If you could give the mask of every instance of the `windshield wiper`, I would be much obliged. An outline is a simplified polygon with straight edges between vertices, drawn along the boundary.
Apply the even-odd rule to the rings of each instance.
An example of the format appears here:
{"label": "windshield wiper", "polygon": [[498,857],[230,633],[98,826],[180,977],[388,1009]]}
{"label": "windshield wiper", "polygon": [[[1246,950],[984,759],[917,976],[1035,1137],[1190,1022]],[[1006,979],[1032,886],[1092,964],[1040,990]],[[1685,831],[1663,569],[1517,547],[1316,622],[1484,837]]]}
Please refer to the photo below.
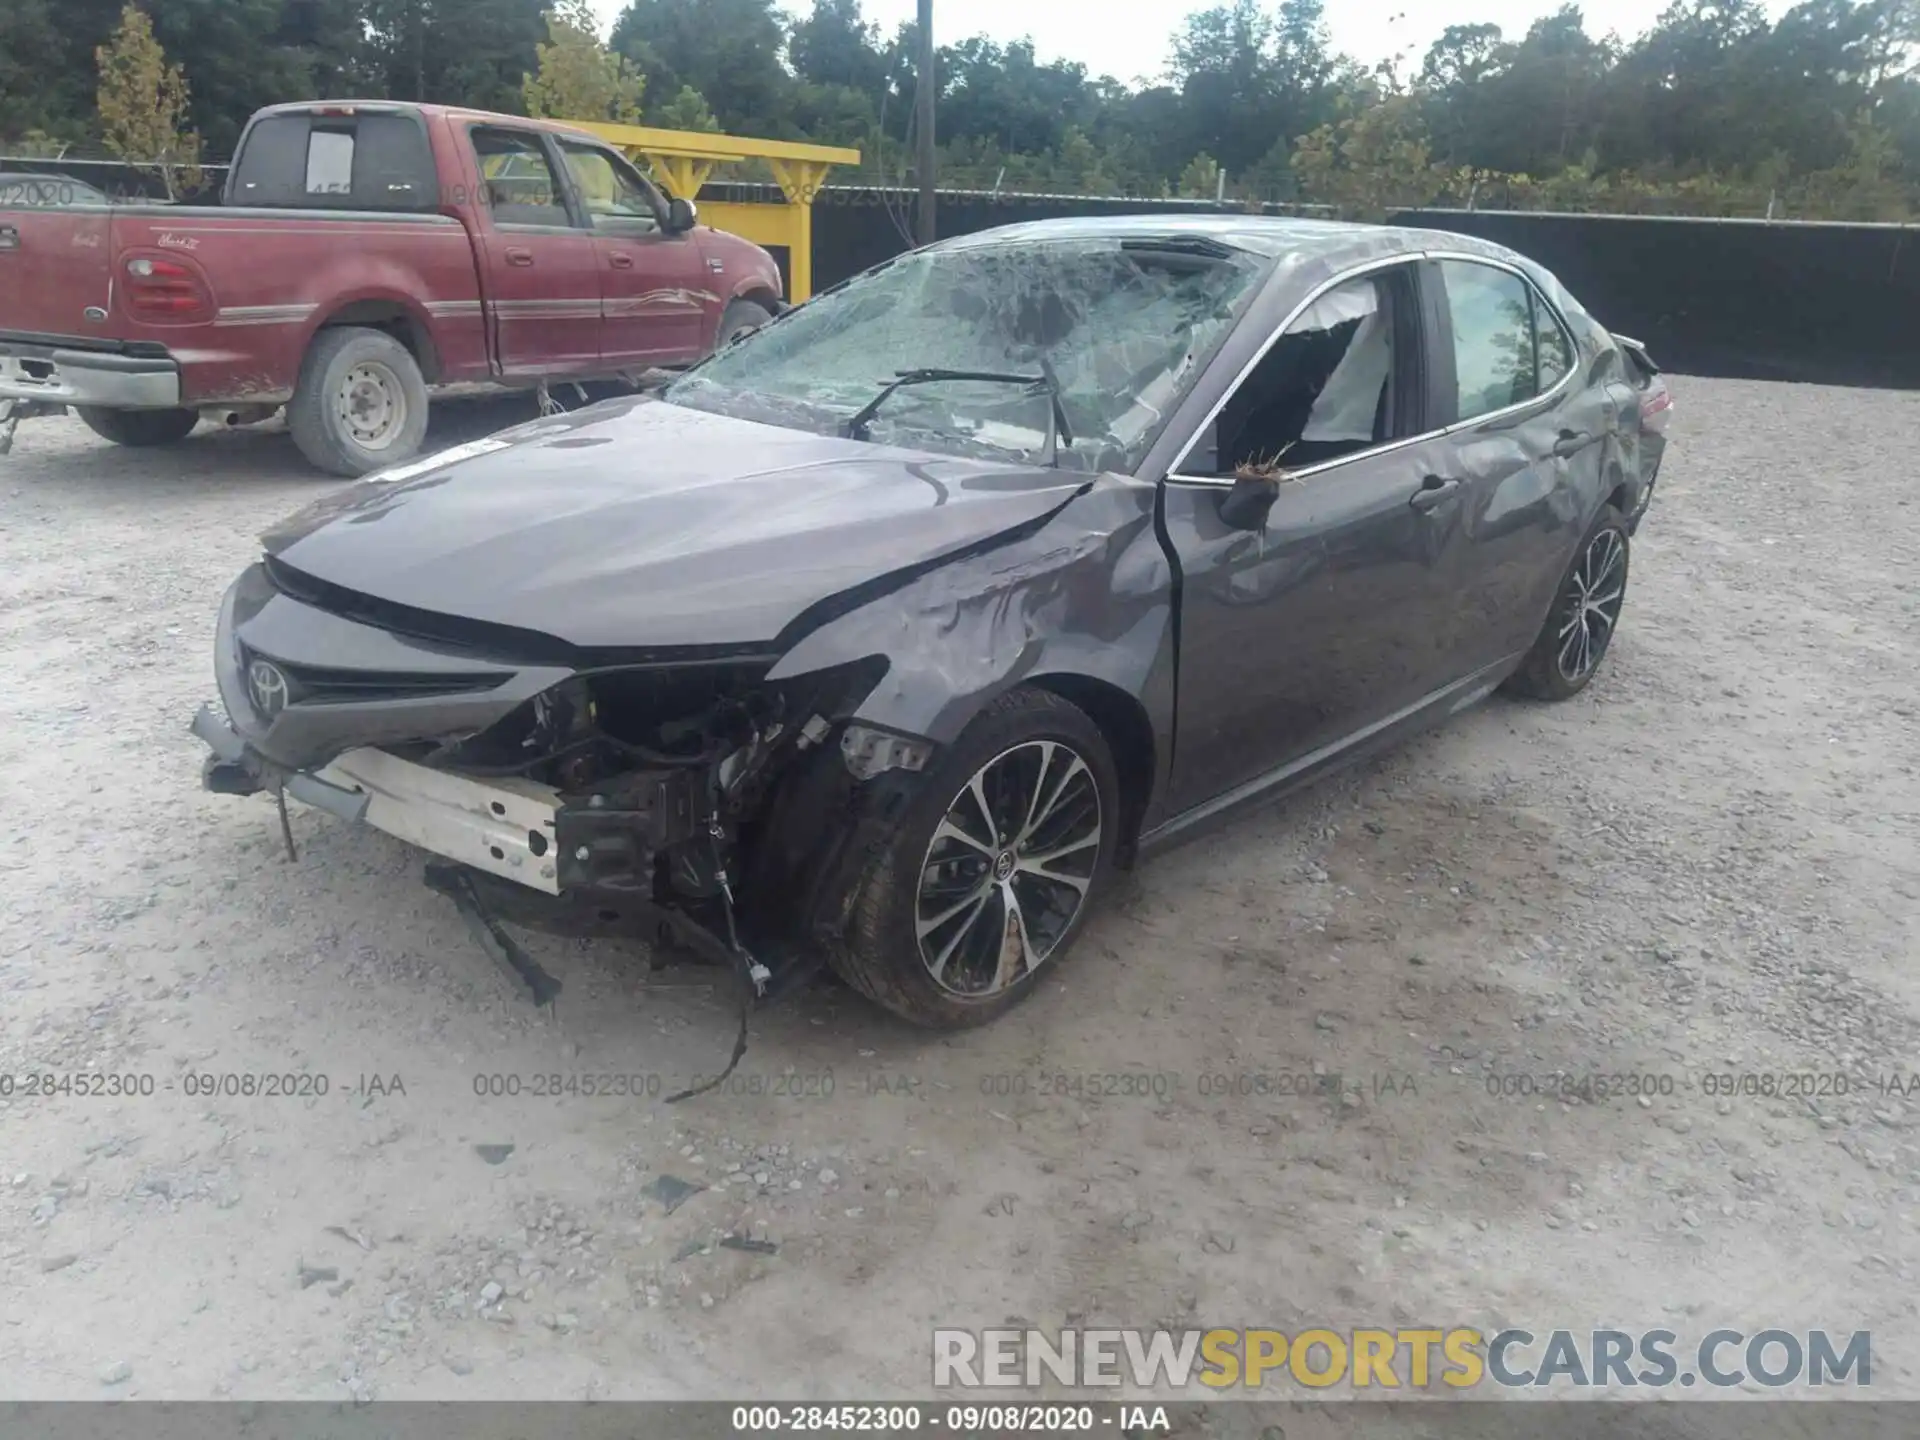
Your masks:
{"label": "windshield wiper", "polygon": [[861,440],[869,438],[871,422],[892,395],[903,387],[931,383],[971,381],[1022,385],[1050,397],[1049,464],[1057,465],[1059,444],[1073,445],[1073,438],[1061,398],[1060,388],[1052,367],[1043,357],[1040,362],[1043,374],[1035,375],[987,371],[974,371],[933,367],[902,370],[845,423],[843,432],[847,438]]}

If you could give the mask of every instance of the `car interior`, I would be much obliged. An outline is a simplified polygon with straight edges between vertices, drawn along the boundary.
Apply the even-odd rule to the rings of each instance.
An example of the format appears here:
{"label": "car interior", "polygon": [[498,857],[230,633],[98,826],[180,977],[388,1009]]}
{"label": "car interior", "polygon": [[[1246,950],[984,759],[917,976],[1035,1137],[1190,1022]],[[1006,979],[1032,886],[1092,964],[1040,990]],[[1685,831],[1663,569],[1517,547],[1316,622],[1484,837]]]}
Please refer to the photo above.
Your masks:
{"label": "car interior", "polygon": [[1188,460],[1196,472],[1227,477],[1244,467],[1297,469],[1341,459],[1402,435],[1402,387],[1395,385],[1397,358],[1411,352],[1411,294],[1403,275],[1389,272],[1353,280],[1320,296],[1243,380],[1216,418],[1212,447],[1202,445]]}

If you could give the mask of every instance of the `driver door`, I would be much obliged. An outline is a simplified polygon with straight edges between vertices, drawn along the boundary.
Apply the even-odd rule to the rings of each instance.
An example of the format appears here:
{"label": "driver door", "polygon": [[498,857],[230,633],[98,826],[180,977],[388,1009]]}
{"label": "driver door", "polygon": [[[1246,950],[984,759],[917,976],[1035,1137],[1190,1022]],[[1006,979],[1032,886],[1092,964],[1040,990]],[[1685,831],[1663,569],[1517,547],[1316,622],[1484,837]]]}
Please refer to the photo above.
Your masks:
{"label": "driver door", "polygon": [[[1459,541],[1460,507],[1445,438],[1430,433],[1421,291],[1412,263],[1369,270],[1325,291],[1242,377],[1162,485],[1163,520],[1181,575],[1177,733],[1168,796],[1174,813],[1244,789],[1250,793],[1316,766],[1447,684],[1452,647],[1443,642],[1455,601],[1450,559]],[[1269,468],[1275,478],[1272,506],[1256,529],[1234,528],[1220,514],[1236,470]]]}
{"label": "driver door", "polygon": [[573,185],[592,228],[602,305],[601,342],[605,369],[618,370],[687,363],[703,355],[718,327],[722,296],[694,230],[671,235],[665,230],[666,204],[635,168],[610,149],[562,137],[557,141]]}

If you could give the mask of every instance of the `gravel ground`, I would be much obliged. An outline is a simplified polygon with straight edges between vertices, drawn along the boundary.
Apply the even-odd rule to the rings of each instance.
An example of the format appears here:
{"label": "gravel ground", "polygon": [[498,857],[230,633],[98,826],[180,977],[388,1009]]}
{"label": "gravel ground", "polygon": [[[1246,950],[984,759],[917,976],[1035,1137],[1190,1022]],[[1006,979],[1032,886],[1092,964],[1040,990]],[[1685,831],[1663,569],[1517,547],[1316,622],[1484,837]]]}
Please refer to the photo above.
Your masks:
{"label": "gravel ground", "polygon": [[[211,690],[208,652],[217,600],[264,526],[323,489],[276,433],[205,433],[168,452],[117,451],[68,420],[30,424],[0,478],[0,1076],[151,1075],[151,1096],[0,1097],[0,1385],[10,1397],[644,1397],[923,1393],[934,1324],[1496,1325],[1872,1329],[1876,1393],[1919,1396],[1912,1206],[1920,1173],[1913,1105],[1876,1083],[1920,1071],[1916,750],[1920,395],[1680,379],[1675,450],[1635,558],[1625,626],[1597,684],[1564,707],[1492,701],[1425,739],[1145,868],[1048,988],[987,1031],[930,1040],[829,984],[758,1017],[739,1089],[663,1108],[664,1086],[725,1058],[732,1017],[701,972],[651,971],[635,946],[533,941],[568,988],[552,1018],[533,1010],[487,961],[397,842],[297,810],[298,864],[286,863],[271,805],[202,795],[187,719]],[[657,1098],[479,1096],[488,1076],[631,1075]],[[1489,1094],[1544,1073],[1657,1076],[1649,1099]],[[1846,1095],[1716,1097],[1704,1075],[1842,1075]],[[190,1095],[198,1075],[326,1076],[326,1095]],[[520,415],[489,404],[452,411],[435,440],[459,440]],[[670,1211],[652,1187],[663,1174],[705,1187]],[[772,1255],[716,1247],[728,1232],[773,1241]]]}

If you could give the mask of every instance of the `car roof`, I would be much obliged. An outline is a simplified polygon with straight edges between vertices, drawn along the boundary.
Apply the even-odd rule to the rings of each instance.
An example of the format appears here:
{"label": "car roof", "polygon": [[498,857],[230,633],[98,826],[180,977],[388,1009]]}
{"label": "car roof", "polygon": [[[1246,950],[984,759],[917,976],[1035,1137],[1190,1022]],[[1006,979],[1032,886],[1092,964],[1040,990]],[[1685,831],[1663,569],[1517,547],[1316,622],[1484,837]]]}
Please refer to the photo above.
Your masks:
{"label": "car roof", "polygon": [[1159,238],[1210,239],[1264,256],[1333,261],[1370,258],[1392,253],[1442,249],[1513,259],[1518,257],[1504,247],[1470,236],[1421,228],[1278,216],[1178,213],[1075,217],[1019,222],[941,242],[941,249],[1098,239]]}

